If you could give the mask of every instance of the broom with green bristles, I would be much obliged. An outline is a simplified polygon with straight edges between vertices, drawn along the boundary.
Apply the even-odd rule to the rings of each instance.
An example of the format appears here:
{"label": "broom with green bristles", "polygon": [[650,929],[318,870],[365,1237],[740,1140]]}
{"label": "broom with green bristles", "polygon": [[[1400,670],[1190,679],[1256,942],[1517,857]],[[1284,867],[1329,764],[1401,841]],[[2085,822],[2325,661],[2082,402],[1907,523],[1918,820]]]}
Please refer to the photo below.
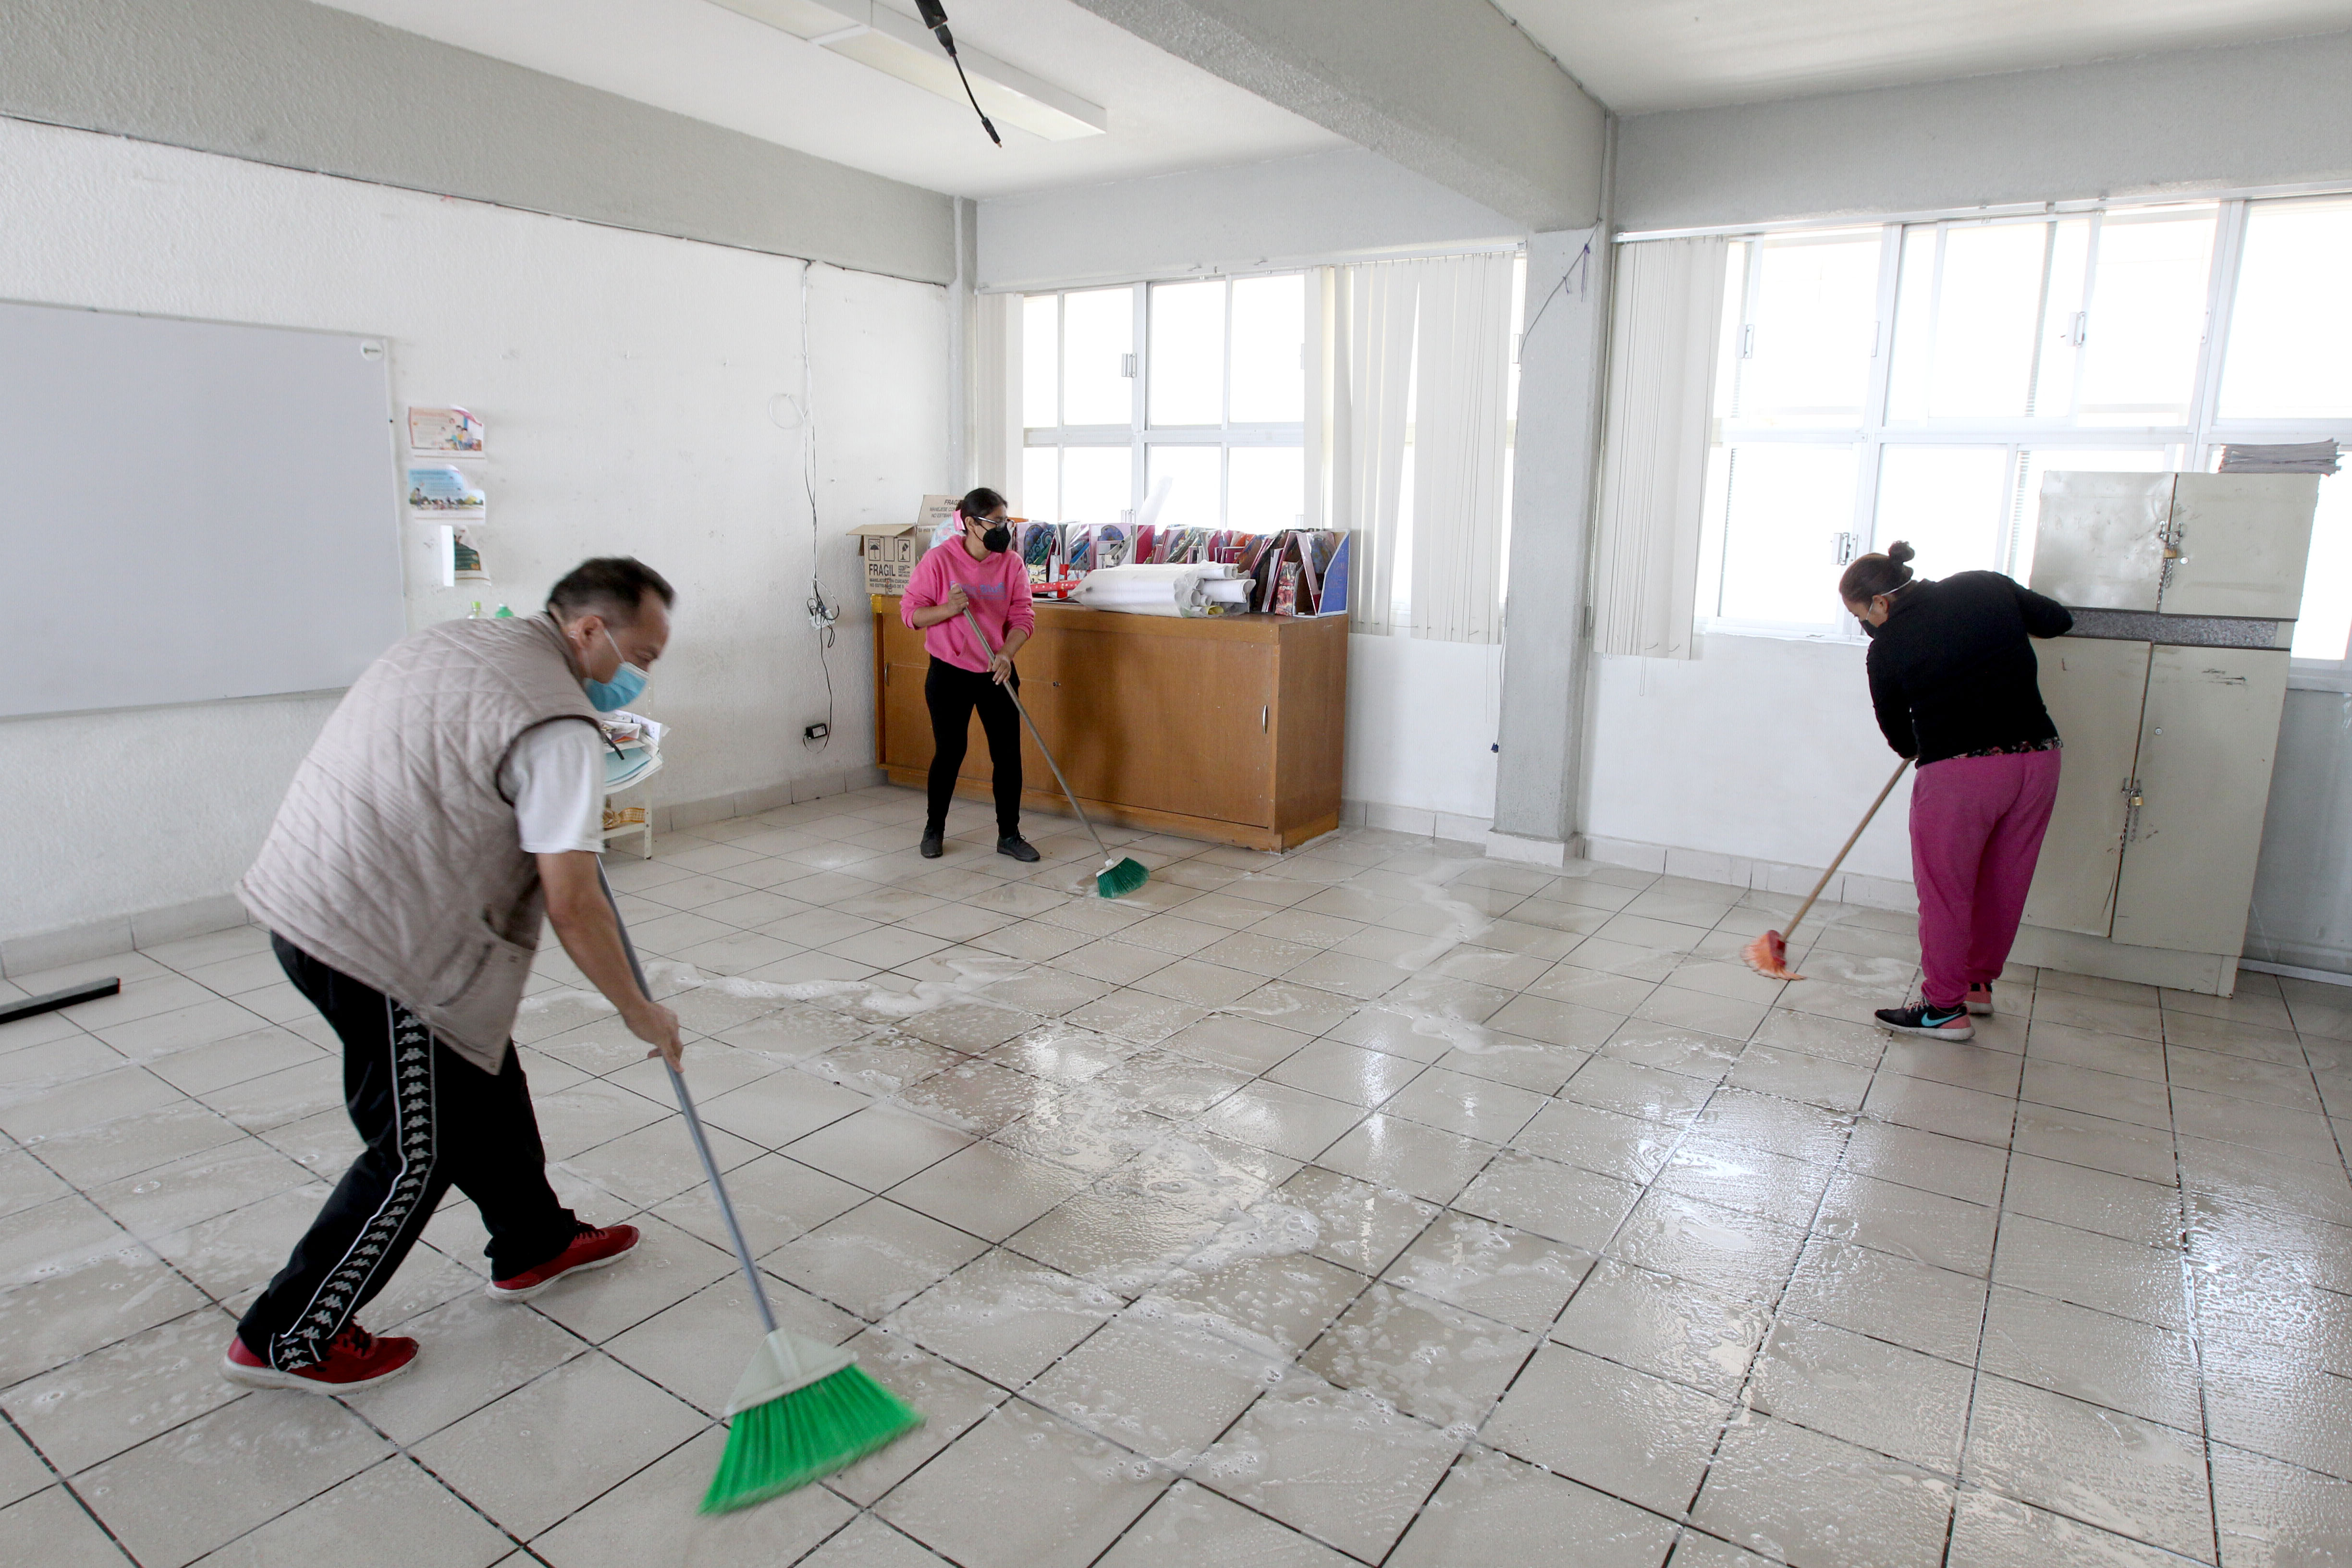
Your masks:
{"label": "broom with green bristles", "polygon": [[[1084,813],[1010,680],[1002,684],[1045,760],[1071,808],[1104,858],[1103,868],[1096,875],[1098,896],[1112,900],[1138,890],[1148,881],[1148,869],[1133,858],[1113,857]],[[962,614],[982,649],[995,652],[968,606]]]}
{"label": "broom with green bristles", "polygon": [[[923,1416],[860,1369],[848,1351],[780,1329],[681,1073],[663,1058],[766,1336],[730,1398],[728,1443],[699,1511],[715,1514],[764,1501],[848,1466],[922,1424]],[[599,877],[633,973],[648,996],[650,990],[599,861]]]}

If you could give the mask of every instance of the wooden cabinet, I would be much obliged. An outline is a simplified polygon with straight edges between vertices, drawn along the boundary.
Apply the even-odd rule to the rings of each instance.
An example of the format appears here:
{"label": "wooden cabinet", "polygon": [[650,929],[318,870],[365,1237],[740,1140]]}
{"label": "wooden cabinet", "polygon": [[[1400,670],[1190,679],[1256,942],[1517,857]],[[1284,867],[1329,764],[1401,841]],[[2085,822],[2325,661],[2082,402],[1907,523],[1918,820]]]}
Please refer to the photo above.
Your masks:
{"label": "wooden cabinet", "polygon": [[[1085,810],[1104,820],[1265,849],[1290,847],[1338,826],[1344,749],[1347,618],[1247,616],[1196,619],[1123,615],[1040,602],[1035,634],[1018,657],[1022,698]],[[922,687],[930,662],[919,632],[904,626],[896,596],[874,596],[878,762],[894,783],[924,785],[935,747]],[[1024,808],[1067,812],[1048,766],[1024,731]],[[974,719],[958,793],[986,797],[991,770],[984,737]]]}

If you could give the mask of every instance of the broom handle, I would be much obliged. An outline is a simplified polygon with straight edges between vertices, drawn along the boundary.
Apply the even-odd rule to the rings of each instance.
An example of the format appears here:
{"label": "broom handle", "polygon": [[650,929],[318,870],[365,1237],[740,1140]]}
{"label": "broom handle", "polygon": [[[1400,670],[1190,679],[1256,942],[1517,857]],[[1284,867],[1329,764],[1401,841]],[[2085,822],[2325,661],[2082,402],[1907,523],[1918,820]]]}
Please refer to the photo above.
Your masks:
{"label": "broom handle", "polygon": [[1795,931],[1871,821],[1911,763],[1906,757],[1899,764],[1799,909],[1783,935],[1783,941]]}
{"label": "broom handle", "polygon": [[[664,1062],[759,1316],[767,1333],[775,1333],[778,1324],[685,1081],[677,1068],[664,1056]],[[599,883],[614,917],[615,926],[631,970],[640,989],[650,998],[650,990],[599,858],[598,866]]]}
{"label": "broom handle", "polygon": [[[1009,679],[1002,684],[1033,737],[1075,814],[1107,862],[1110,858],[1108,849],[1080,807],[1033,721]],[[995,651],[982,630],[971,609],[967,607],[961,613],[982,647],[992,654]]]}

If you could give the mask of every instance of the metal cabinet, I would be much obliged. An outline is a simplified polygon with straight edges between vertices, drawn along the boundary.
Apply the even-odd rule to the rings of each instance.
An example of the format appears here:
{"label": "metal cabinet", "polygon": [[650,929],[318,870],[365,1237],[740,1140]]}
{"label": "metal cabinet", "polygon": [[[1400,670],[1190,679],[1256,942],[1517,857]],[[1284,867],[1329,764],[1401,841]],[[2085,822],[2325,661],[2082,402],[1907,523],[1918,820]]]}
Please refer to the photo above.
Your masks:
{"label": "metal cabinet", "polygon": [[2244,941],[2318,482],[2315,475],[2059,473],[2045,481],[2032,586],[2076,611],[2075,633],[2038,648],[2042,692],[2065,746],[2058,796],[2025,913],[2027,962],[2229,994]]}

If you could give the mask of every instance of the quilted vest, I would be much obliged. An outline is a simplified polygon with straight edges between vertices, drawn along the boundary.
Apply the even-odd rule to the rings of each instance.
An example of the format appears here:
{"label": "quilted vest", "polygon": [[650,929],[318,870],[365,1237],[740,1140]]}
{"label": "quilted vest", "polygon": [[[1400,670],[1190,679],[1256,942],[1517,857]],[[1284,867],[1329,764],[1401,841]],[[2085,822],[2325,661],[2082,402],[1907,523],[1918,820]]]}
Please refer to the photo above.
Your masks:
{"label": "quilted vest", "polygon": [[298,771],[239,895],[253,915],[299,948],[415,1012],[462,1058],[491,1073],[501,1069],[542,926],[544,898],[534,857],[522,850],[511,801],[499,793],[499,773],[523,732],[551,721],[596,721],[555,623],[544,616],[449,621],[408,637],[370,665],[344,697]]}

